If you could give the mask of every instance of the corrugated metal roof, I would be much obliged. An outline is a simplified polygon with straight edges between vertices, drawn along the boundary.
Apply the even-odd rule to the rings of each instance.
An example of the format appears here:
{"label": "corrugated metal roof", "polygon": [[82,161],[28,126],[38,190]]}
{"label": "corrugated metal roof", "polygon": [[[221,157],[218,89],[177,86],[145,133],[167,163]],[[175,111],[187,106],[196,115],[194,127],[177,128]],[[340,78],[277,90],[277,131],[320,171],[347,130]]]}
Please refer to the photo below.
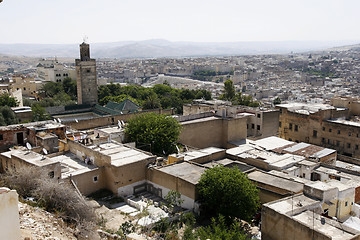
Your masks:
{"label": "corrugated metal roof", "polygon": [[291,153],[307,147],[311,145],[306,143],[301,142],[301,143],[294,145],[293,145],[290,147],[283,149],[284,151],[291,152]]}

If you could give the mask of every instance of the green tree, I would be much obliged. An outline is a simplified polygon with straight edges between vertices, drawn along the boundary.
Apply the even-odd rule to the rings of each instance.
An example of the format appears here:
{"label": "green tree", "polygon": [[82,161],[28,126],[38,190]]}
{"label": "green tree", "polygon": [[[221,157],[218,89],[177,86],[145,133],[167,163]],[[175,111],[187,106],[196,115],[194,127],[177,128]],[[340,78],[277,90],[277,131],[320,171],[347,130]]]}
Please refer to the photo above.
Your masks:
{"label": "green tree", "polygon": [[143,109],[153,109],[160,108],[161,106],[160,100],[159,99],[157,95],[158,94],[152,93],[154,94],[149,95],[145,101],[143,103]]}
{"label": "green tree", "polygon": [[233,84],[233,81],[229,79],[224,82],[224,92],[220,97],[220,99],[231,101],[234,99],[235,95],[235,88]]}
{"label": "green tree", "polygon": [[70,96],[72,100],[76,100],[77,98],[77,83],[76,81],[71,79],[70,77],[66,77],[62,82],[63,91]]}
{"label": "green tree", "polygon": [[220,214],[226,217],[232,218],[236,217],[244,220],[249,221],[259,208],[259,198],[258,191],[255,185],[248,179],[246,175],[236,168],[231,169],[222,166],[218,166],[207,170],[203,173],[198,184],[199,199],[204,215],[216,216]]}
{"label": "green tree", "polygon": [[258,101],[254,101],[252,96],[248,95],[244,95],[240,92],[238,92],[232,102],[235,105],[241,105],[253,107],[257,107],[261,105],[260,104]]}
{"label": "green tree", "polygon": [[273,101],[273,103],[274,105],[281,104],[281,99],[278,97],[276,97]]}
{"label": "green tree", "polygon": [[134,117],[129,120],[125,130],[126,134],[130,141],[135,141],[138,146],[145,145],[150,146],[150,152],[158,154],[163,154],[163,151],[168,154],[176,151],[174,143],[178,140],[179,134],[180,136],[181,127],[180,123],[175,119],[170,116],[160,114],[152,113],[147,113],[145,114],[141,114]]}
{"label": "green tree", "polygon": [[15,98],[10,96],[9,94],[5,93],[0,95],[0,106],[5,106],[14,107],[18,106],[18,102]]}
{"label": "green tree", "polygon": [[236,221],[233,221],[229,228],[228,224],[227,226],[224,216],[219,215],[218,219],[212,218],[212,220],[211,225],[205,227],[201,227],[197,229],[196,234],[198,238],[198,239],[203,240],[211,239],[212,240],[243,240],[247,239],[247,235],[242,229],[242,227],[240,223]]}
{"label": "green tree", "polygon": [[19,122],[15,114],[11,109],[9,106],[1,106],[0,109],[0,125],[4,126],[6,125],[17,124]]}
{"label": "green tree", "polygon": [[49,120],[50,118],[49,114],[46,111],[44,107],[43,107],[39,104],[33,104],[31,108],[33,113],[33,121],[38,121]]}
{"label": "green tree", "polygon": [[39,91],[39,93],[43,95],[45,97],[53,97],[60,92],[63,92],[63,87],[61,83],[53,82],[49,82],[45,84],[44,84]]}

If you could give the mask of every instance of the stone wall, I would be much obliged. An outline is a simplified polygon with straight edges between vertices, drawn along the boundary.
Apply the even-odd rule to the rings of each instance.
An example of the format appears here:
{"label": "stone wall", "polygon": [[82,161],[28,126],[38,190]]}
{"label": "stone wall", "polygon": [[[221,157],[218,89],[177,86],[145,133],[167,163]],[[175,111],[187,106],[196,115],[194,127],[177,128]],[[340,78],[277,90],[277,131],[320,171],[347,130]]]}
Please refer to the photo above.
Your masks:
{"label": "stone wall", "polygon": [[153,110],[148,110],[137,113],[121,114],[117,115],[100,117],[91,119],[81,120],[80,119],[77,123],[75,120],[71,122],[67,122],[67,126],[78,130],[82,130],[100,127],[111,125],[117,125],[119,120],[127,121],[138,114],[145,113],[154,112],[160,114],[168,114],[172,115],[175,111],[172,109],[165,109],[167,110],[159,109],[151,109]]}
{"label": "stone wall", "polygon": [[198,148],[214,147],[227,148],[229,147],[229,141],[238,141],[246,139],[247,132],[246,127],[246,118],[206,118],[197,120],[186,122],[182,122],[182,130],[179,138],[179,142],[186,145]]}

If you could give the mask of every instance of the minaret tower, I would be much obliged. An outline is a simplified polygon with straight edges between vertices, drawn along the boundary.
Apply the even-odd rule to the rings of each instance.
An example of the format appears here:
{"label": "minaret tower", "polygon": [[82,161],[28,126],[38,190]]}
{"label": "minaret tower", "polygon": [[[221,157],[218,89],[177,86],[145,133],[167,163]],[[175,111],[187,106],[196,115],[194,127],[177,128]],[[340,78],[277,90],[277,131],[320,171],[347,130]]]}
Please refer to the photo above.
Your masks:
{"label": "minaret tower", "polygon": [[90,49],[89,44],[84,42],[80,46],[80,59],[75,60],[77,76],[77,92],[78,104],[86,104],[95,105],[98,101],[97,85],[96,64],[96,60],[90,58]]}

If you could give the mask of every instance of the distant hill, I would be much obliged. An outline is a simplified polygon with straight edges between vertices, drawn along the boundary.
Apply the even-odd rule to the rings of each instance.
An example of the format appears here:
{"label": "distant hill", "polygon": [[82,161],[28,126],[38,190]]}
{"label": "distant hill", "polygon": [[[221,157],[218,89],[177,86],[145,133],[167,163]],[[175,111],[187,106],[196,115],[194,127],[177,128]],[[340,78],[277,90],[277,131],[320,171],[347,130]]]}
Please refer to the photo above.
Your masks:
{"label": "distant hill", "polygon": [[[292,52],[301,52],[321,50],[349,44],[354,44],[354,42],[340,42],[300,41],[290,41],[258,42],[223,42],[219,43],[181,42],[172,42],[160,39],[155,40],[135,41],[130,41],[103,43],[95,43],[91,44],[91,53],[93,58],[146,58],[169,57],[187,57],[210,56],[249,55],[247,54],[284,54]],[[37,57],[68,57],[75,58],[79,56],[79,48],[78,44],[0,44],[0,54]]]}

